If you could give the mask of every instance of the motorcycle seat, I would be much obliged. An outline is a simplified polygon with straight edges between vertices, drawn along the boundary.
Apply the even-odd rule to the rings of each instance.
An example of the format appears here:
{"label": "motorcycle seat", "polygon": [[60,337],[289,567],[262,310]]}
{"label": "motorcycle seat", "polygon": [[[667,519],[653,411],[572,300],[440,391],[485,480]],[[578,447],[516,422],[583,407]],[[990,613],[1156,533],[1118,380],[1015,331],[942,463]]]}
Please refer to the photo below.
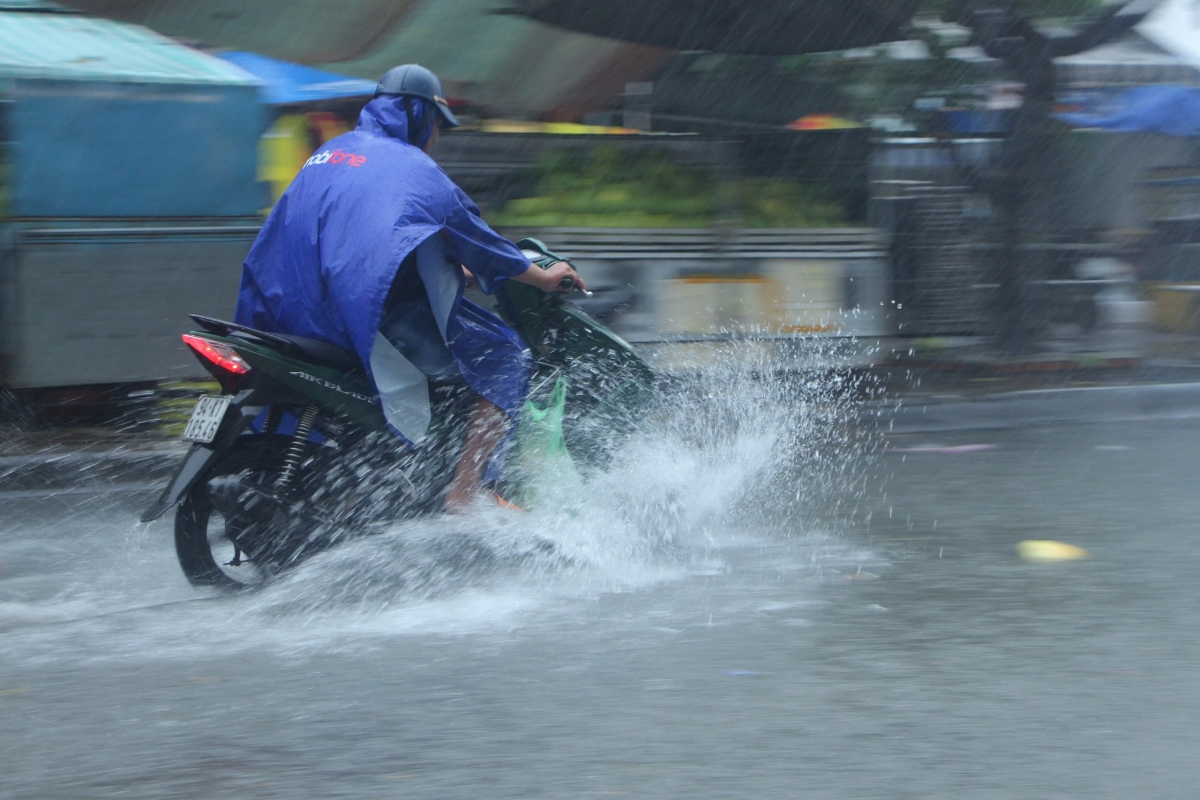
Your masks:
{"label": "motorcycle seat", "polygon": [[317,362],[326,365],[349,371],[360,371],[364,368],[357,354],[326,341],[308,337],[260,331],[243,325],[200,315],[192,314],[191,318],[209,332],[234,338],[242,338],[261,344],[265,344],[288,356]]}
{"label": "motorcycle seat", "polygon": [[357,354],[328,342],[307,337],[279,334],[273,335],[286,340],[297,346],[307,356],[313,360],[346,370],[363,370],[363,365]]}

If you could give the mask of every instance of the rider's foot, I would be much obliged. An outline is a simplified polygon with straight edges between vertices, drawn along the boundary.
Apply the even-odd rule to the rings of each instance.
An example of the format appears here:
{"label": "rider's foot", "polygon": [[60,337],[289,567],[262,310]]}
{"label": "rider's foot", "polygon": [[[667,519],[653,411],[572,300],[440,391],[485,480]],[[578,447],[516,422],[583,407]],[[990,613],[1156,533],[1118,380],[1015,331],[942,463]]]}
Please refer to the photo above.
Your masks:
{"label": "rider's foot", "polygon": [[504,435],[507,428],[507,418],[503,411],[482,397],[477,397],[471,414],[461,456],[445,500],[445,511],[450,514],[462,514],[467,512],[480,494],[485,471],[493,451]]}

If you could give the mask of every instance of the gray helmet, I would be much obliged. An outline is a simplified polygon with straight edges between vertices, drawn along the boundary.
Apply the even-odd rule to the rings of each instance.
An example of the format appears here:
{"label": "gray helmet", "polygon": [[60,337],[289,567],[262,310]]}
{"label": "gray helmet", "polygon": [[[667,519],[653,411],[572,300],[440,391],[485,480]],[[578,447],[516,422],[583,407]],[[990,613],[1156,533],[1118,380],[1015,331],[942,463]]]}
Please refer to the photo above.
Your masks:
{"label": "gray helmet", "polygon": [[444,121],[444,127],[457,128],[460,124],[447,104],[441,82],[433,72],[417,64],[406,64],[389,69],[381,78],[376,89],[375,96],[386,95],[395,95],[421,98],[435,104]]}

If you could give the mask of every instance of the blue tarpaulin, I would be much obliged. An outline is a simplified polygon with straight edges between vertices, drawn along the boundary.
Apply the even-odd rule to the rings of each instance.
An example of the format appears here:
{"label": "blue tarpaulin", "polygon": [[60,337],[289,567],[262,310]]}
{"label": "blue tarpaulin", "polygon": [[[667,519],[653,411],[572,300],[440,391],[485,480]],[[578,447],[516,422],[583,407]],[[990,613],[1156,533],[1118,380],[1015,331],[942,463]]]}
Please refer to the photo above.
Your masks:
{"label": "blue tarpaulin", "polygon": [[1200,88],[1175,85],[1153,85],[1127,89],[1100,100],[1085,112],[1058,114],[1059,119],[1077,127],[1096,128],[1118,132],[1154,132],[1175,136],[1200,136]]}
{"label": "blue tarpaulin", "polygon": [[338,98],[373,95],[376,87],[375,82],[329,72],[244,51],[224,51],[215,54],[256,77],[261,83],[260,94],[264,103],[272,105],[286,105]]}

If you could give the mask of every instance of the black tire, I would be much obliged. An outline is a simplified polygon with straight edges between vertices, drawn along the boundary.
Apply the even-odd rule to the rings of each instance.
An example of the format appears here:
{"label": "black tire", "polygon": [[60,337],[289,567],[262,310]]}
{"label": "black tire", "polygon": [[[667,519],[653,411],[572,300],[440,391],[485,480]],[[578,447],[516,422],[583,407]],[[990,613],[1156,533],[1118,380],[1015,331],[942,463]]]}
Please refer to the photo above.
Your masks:
{"label": "black tire", "polygon": [[278,449],[262,437],[244,437],[216,463],[204,478],[185,494],[176,512],[175,521],[175,544],[178,562],[191,585],[239,590],[261,585],[268,577],[270,572],[247,561],[235,566],[225,560],[236,561],[237,550],[230,535],[230,523],[214,508],[209,496],[209,482],[218,478],[237,475],[248,470],[265,472],[278,461]]}

